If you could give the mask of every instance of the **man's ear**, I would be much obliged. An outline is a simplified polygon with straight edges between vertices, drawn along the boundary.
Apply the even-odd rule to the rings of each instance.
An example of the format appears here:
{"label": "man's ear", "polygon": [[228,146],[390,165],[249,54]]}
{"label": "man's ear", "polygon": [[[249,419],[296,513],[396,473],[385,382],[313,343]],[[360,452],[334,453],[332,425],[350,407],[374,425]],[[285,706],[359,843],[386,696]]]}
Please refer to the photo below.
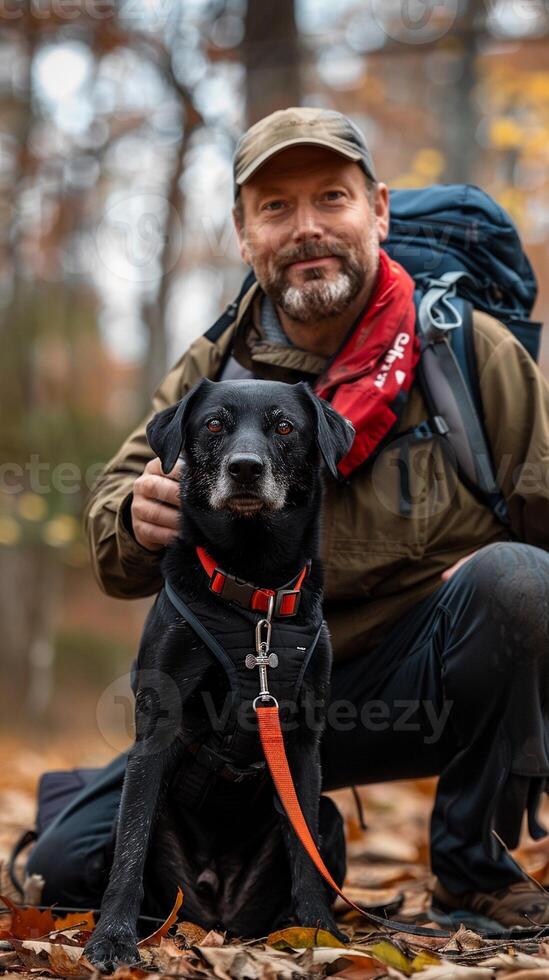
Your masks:
{"label": "man's ear", "polygon": [[389,206],[389,194],[387,186],[379,181],[376,187],[375,203],[374,206],[376,226],[378,235],[378,239],[381,243],[386,240],[389,232],[390,217]]}
{"label": "man's ear", "polygon": [[342,458],[347,455],[354,441],[355,431],[350,421],[334,410],[330,404],[317,396],[306,382],[299,382],[298,385],[308,400],[314,411],[315,427],[315,439],[322,456],[332,476],[337,479],[339,475],[337,465]]}
{"label": "man's ear", "polygon": [[185,442],[185,431],[191,408],[197,401],[200,395],[208,385],[215,384],[208,379],[203,378],[177,403],[159,412],[151,419],[146,428],[146,433],[149,444],[161,461],[163,471],[166,475],[172,471],[180,454]]}

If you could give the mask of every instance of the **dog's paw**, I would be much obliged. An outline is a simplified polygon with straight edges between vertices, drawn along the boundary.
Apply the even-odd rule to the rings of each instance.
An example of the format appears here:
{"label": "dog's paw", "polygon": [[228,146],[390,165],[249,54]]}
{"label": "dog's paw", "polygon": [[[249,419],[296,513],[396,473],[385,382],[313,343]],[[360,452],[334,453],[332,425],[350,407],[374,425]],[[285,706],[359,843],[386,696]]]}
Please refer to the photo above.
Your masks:
{"label": "dog's paw", "polygon": [[99,927],[92,936],[84,950],[84,955],[95,968],[102,973],[110,973],[115,971],[120,964],[135,965],[141,963],[135,935],[130,931],[120,928],[110,929],[102,934]]}

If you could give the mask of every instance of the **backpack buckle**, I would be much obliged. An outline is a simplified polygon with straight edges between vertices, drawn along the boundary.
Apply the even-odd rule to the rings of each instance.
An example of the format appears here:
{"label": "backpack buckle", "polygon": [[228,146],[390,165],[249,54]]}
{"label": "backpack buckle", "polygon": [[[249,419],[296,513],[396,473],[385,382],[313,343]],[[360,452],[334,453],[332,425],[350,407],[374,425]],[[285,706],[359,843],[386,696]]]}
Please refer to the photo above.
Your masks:
{"label": "backpack buckle", "polygon": [[446,435],[450,430],[450,429],[445,419],[439,415],[435,415],[432,420],[434,424],[438,434],[442,435]]}
{"label": "backpack buckle", "polygon": [[449,431],[449,427],[444,418],[440,415],[436,415],[424,420],[413,429],[413,434],[416,440],[421,441],[431,439],[437,435],[446,435]]}

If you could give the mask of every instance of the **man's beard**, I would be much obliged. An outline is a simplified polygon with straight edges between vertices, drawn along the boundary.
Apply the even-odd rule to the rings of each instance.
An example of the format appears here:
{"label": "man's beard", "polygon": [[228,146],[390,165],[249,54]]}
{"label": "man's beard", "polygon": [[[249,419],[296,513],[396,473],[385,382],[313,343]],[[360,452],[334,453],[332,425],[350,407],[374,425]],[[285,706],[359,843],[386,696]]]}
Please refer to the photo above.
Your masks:
{"label": "man's beard", "polygon": [[[272,262],[264,277],[258,276],[261,286],[272,301],[283,310],[290,319],[297,322],[306,323],[339,315],[345,311],[364,287],[368,273],[364,261],[360,262],[354,250],[339,243],[331,245],[310,241],[291,251],[277,254],[276,265]],[[338,256],[343,267],[335,276],[327,277],[321,267],[304,270],[305,281],[297,287],[287,281],[286,269],[291,263],[330,255]],[[373,259],[375,268],[377,255]],[[369,255],[369,264],[372,259]]]}

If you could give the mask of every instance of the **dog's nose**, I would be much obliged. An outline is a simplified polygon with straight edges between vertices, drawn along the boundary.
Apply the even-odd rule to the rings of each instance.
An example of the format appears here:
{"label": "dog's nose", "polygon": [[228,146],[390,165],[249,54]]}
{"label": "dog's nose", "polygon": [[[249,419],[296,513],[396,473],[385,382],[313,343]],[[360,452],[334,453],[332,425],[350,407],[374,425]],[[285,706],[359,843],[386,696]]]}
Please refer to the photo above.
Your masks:
{"label": "dog's nose", "polygon": [[254,482],[260,477],[263,470],[263,463],[261,459],[258,455],[250,453],[240,453],[231,455],[228,464],[228,472],[238,483],[247,483]]}

